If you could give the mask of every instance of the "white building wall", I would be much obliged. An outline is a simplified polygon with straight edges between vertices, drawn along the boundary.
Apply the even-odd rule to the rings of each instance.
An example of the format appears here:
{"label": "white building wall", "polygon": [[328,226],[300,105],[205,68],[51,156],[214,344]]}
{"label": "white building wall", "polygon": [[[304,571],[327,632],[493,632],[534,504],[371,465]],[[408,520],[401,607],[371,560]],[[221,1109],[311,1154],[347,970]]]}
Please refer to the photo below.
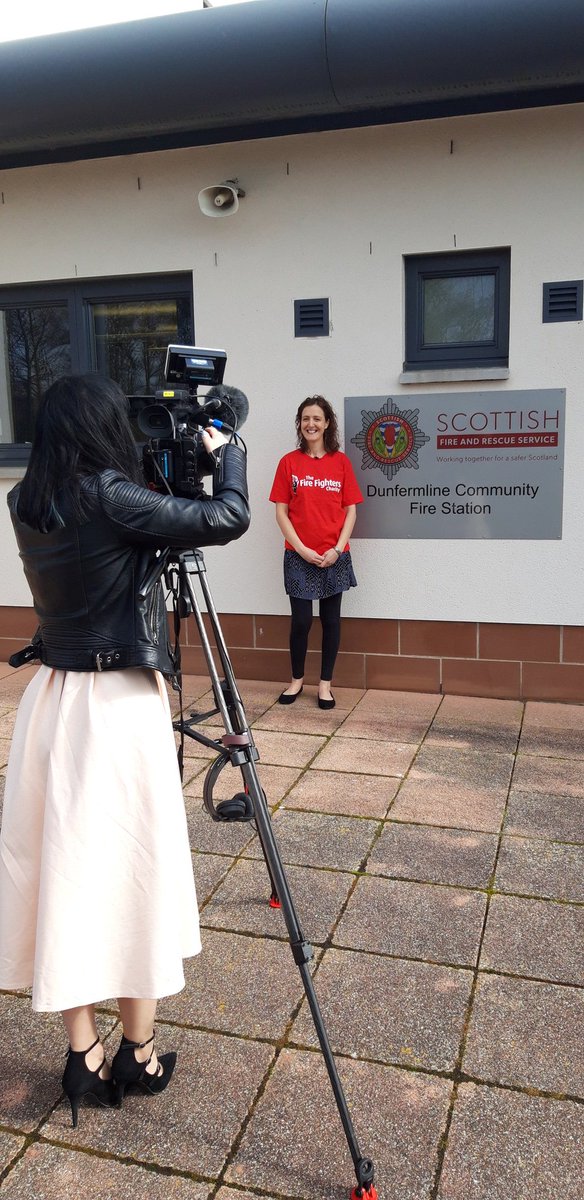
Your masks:
{"label": "white building wall", "polygon": [[[342,421],[344,395],[405,395],[426,392],[564,387],[568,390],[563,540],[559,541],[370,541],[353,537],[353,556],[360,587],[348,595],[344,611],[352,616],[558,624],[584,624],[584,486],[583,324],[541,324],[542,282],[582,278],[584,271],[583,203],[584,167],[582,105],[290,137],[0,172],[0,284],[188,270],[193,272],[197,344],[227,348],[226,382],[241,387],[250,397],[251,413],[242,433],[248,445],[253,513],[252,529],[239,544],[208,551],[206,558],[219,611],[281,613],[288,611],[281,581],[281,540],[267,496],[277,459],[294,445],[293,415],[305,395],[320,391],[332,401]],[[508,380],[405,386],[398,383],[403,357],[403,254],[510,245],[512,270],[510,373]],[[4,496],[12,483],[0,478],[0,543],[3,561],[0,606],[29,603],[7,520]],[[247,193],[234,217],[216,220],[202,217],[196,199],[199,188],[236,176]],[[332,329],[330,338],[294,339],[293,299],[330,296]]]}

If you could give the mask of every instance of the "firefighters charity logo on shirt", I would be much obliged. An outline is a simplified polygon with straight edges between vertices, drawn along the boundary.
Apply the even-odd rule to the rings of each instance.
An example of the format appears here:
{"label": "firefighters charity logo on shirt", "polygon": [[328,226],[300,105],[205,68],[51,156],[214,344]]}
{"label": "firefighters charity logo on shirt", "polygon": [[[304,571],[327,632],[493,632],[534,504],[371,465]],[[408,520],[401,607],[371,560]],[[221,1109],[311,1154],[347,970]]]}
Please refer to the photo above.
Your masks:
{"label": "firefighters charity logo on shirt", "polygon": [[362,430],[350,440],[363,452],[362,469],[379,468],[390,480],[402,467],[419,469],[418,450],[431,439],[418,428],[419,409],[401,411],[392,399],[388,398],[382,408],[376,412],[362,410]]}

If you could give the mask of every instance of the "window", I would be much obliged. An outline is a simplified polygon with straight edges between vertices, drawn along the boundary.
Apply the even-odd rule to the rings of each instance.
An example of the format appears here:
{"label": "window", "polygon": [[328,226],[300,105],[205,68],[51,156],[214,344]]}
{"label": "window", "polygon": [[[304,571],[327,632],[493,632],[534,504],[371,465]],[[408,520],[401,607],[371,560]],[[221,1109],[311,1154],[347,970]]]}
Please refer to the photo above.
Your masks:
{"label": "window", "polygon": [[406,353],[404,370],[476,367],[508,367],[509,336],[510,249],[499,249],[442,254],[409,256],[405,258]]}
{"label": "window", "polygon": [[190,275],[175,276],[127,278],[8,288],[0,288],[0,463],[25,463],[40,399],[48,386],[64,373],[98,371],[116,380],[127,395],[150,395],[163,384],[163,372],[167,343],[189,344],[193,342],[192,283]]}

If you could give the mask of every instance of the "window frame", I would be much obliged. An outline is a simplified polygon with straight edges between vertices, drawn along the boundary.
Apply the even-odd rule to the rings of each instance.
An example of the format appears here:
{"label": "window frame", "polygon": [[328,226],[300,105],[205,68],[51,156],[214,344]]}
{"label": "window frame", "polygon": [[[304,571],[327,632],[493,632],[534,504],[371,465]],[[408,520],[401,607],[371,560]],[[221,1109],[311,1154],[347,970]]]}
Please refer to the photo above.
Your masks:
{"label": "window frame", "polygon": [[[194,343],[194,310],[192,273],[188,272],[175,272],[162,275],[116,276],[0,286],[0,309],[39,305],[66,304],[68,311],[72,373],[88,373],[97,370],[93,357],[93,342],[91,326],[91,305],[96,302],[111,302],[134,300],[154,300],[167,298],[188,299],[190,306],[192,345]],[[31,447],[26,443],[0,443],[0,468],[21,467],[27,464]]]}
{"label": "window frame", "polygon": [[[501,247],[492,249],[444,252],[404,256],[405,299],[405,348],[404,371],[463,369],[468,368],[506,368],[509,364],[510,285],[510,247]],[[492,342],[452,343],[441,345],[423,345],[424,283],[427,278],[457,278],[481,274],[493,275],[495,282],[494,313],[495,330]]]}

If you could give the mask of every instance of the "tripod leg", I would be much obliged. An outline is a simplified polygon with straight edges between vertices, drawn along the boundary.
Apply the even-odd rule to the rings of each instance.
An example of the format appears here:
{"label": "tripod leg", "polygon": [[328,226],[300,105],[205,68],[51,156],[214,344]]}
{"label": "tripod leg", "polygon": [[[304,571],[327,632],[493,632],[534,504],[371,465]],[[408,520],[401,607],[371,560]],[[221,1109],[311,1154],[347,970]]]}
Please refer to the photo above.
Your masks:
{"label": "tripod leg", "polygon": [[[233,745],[241,746],[232,759],[240,768],[253,808],[258,835],[272,885],[272,896],[282,909],[294,959],[299,970],[356,1174],[357,1183],[351,1194],[351,1200],[360,1200],[364,1195],[370,1200],[377,1200],[377,1193],[373,1184],[374,1168],[372,1161],[362,1156],[324,1023],[308,964],[313,957],[312,947],[302,933],[287,879],[273,832],[269,808],[257,774],[254,758],[255,748],[225,642],[204,572],[204,561],[201,552],[196,551],[195,565],[205,600],[217,649],[225,676],[225,688],[220,684],[203,620],[184,561],[181,562],[181,581],[196,620],[211,679],[226,732],[223,741],[227,751]],[[238,728],[233,728],[233,717]]]}
{"label": "tripod leg", "polygon": [[374,1169],[372,1161],[361,1155],[356,1135],[326,1030],[308,964],[313,956],[312,948],[302,934],[288,882],[272,829],[270,813],[259,781],[254,763],[250,762],[241,768],[253,803],[258,834],[270,876],[274,884],[286,924],[294,959],[299,969],[314,1024],[357,1177],[357,1185],[352,1194],[351,1200],[358,1200],[365,1194],[371,1200],[377,1200],[377,1192],[373,1185]]}

